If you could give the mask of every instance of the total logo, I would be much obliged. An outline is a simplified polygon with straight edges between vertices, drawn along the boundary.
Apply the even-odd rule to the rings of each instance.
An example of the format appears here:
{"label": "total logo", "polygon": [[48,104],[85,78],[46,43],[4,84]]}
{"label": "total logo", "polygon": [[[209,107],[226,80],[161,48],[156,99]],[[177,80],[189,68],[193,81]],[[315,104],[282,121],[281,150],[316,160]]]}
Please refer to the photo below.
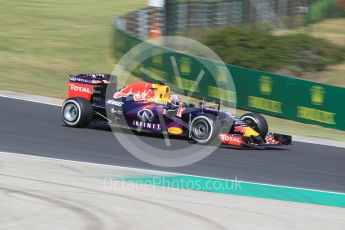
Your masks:
{"label": "total logo", "polygon": [[225,144],[236,145],[240,146],[242,144],[242,140],[240,136],[229,135],[225,134],[221,134],[220,136],[221,142]]}
{"label": "total logo", "polygon": [[78,86],[74,84],[69,84],[70,86],[70,90],[80,92],[91,94],[93,93],[91,91],[90,88],[86,88],[81,86]]}

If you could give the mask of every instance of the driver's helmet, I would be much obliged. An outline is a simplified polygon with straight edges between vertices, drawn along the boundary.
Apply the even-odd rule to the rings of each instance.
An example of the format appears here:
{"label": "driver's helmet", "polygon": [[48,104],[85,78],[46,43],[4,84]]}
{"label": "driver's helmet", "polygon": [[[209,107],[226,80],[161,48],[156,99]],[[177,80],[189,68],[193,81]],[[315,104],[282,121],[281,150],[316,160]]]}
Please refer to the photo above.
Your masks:
{"label": "driver's helmet", "polygon": [[180,97],[178,95],[174,94],[173,94],[170,96],[171,102],[173,105],[179,105],[181,101]]}

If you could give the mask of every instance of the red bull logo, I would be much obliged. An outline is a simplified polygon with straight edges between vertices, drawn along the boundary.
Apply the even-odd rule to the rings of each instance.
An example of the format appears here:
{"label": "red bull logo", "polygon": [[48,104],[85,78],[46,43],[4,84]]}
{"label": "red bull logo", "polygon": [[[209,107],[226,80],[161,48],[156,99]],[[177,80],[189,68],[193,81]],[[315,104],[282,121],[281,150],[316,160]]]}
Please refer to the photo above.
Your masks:
{"label": "red bull logo", "polygon": [[127,86],[116,92],[113,97],[116,99],[124,97],[129,97],[127,96],[133,95],[135,101],[148,100],[155,100],[156,96],[153,88],[153,84],[152,83],[140,82],[136,82],[138,83],[134,83],[130,84]]}

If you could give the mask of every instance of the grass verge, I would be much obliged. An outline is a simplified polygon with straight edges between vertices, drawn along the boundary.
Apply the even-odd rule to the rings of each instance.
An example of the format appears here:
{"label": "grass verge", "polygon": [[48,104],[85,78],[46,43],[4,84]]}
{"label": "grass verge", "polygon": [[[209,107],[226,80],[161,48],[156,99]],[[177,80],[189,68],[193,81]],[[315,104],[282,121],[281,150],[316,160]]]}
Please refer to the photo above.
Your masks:
{"label": "grass verge", "polygon": [[[311,25],[306,28],[299,28],[292,30],[278,30],[273,33],[276,35],[283,35],[301,33],[305,33],[313,37],[326,39],[331,42],[338,45],[345,47],[345,18],[338,18],[336,19],[331,19],[327,20]],[[308,80],[320,82],[345,87],[345,62],[338,64],[329,66],[323,71],[316,72],[312,73],[306,73],[300,77],[304,78]]]}
{"label": "grass verge", "polygon": [[124,1],[120,0],[62,0],[58,1],[50,0],[0,0],[0,70],[0,89],[38,94],[62,98],[66,96],[66,90],[67,76],[72,73],[86,73],[101,72],[108,73],[112,71],[115,63],[112,53],[111,37],[113,33],[112,20],[114,16],[123,14],[147,6],[147,0]]}

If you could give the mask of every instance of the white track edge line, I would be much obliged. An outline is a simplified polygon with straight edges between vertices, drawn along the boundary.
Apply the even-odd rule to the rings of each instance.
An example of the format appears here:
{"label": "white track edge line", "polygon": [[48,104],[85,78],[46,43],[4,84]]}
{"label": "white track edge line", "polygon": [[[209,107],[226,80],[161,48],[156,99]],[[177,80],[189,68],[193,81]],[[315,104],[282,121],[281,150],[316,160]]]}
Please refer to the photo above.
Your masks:
{"label": "white track edge line", "polygon": [[21,96],[5,95],[0,93],[0,97],[6,98],[19,100],[31,102],[42,104],[50,105],[59,107],[62,105],[60,104],[55,103],[40,101],[41,100],[29,99],[24,96],[26,95]]}
{"label": "white track edge line", "polygon": [[[217,178],[213,177],[201,176],[189,174],[180,173],[165,171],[138,168],[122,166],[111,165],[98,163],[94,163],[74,160],[61,159],[57,158],[39,156],[24,154],[26,153],[16,153],[6,152],[0,151],[0,154],[10,155],[14,155],[14,156],[31,158],[38,159],[63,162],[77,164],[83,164],[93,166],[99,166],[113,168],[128,170],[129,171],[159,173],[163,173],[178,176],[190,176],[200,178],[211,179],[215,180],[228,181],[233,182],[234,180],[229,179]],[[323,190],[311,189],[297,187],[278,185],[262,183],[245,181],[239,181],[241,180],[237,181],[240,182],[250,184],[268,186],[275,187],[292,189],[308,191],[319,192],[333,194],[341,195],[345,195],[345,193],[336,192]]]}

